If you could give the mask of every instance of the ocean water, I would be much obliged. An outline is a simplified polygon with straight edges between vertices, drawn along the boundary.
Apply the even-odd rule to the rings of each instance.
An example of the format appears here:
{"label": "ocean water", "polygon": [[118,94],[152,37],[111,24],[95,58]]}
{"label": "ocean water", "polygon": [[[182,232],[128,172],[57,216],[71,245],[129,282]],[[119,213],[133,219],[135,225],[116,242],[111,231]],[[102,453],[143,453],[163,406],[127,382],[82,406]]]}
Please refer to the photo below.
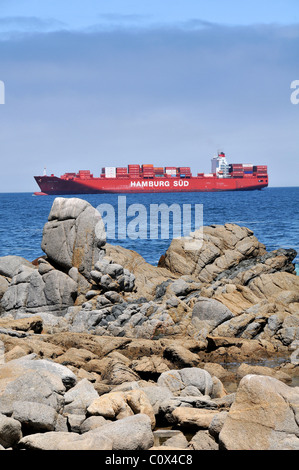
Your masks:
{"label": "ocean water", "polygon": [[[115,194],[81,195],[75,196],[87,201],[96,208],[102,204],[107,204],[115,210],[116,237],[106,239],[109,243],[120,245],[136,251],[142,255],[147,262],[156,265],[169,246],[173,233],[171,216],[169,221],[170,231],[170,236],[162,239],[161,225],[157,238],[150,238],[150,213],[152,205],[159,205],[164,203],[169,209],[172,203],[183,210],[183,206],[191,208],[191,229],[197,228],[195,217],[195,207],[202,207],[203,215],[203,225],[233,223],[250,228],[260,242],[264,243],[268,251],[280,248],[294,248],[298,253],[295,262],[299,275],[299,187],[289,187],[285,188],[267,188],[261,191],[228,192],[218,193],[206,193],[132,194],[122,195],[121,203],[125,205],[125,209],[120,207],[120,195]],[[55,196],[34,196],[30,193],[0,193],[0,256],[13,255],[22,256],[30,261],[42,255],[41,244],[43,227],[47,220]],[[136,239],[129,237],[118,239],[118,213],[122,212],[123,217],[125,210],[137,208],[137,212],[131,212],[131,216],[126,219],[128,228],[130,221],[135,221],[142,205],[143,211],[143,218],[139,220],[142,224],[146,224],[146,233],[139,227],[141,235],[135,234]],[[136,203],[141,206],[131,206]]]}

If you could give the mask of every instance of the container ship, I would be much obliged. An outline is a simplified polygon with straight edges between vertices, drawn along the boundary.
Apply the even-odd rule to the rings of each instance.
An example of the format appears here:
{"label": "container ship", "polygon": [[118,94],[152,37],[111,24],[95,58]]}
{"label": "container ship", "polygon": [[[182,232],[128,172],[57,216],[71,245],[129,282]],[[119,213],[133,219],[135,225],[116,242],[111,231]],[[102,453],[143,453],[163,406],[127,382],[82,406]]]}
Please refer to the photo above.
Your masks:
{"label": "container ship", "polygon": [[48,176],[45,171],[42,176],[34,177],[40,189],[35,195],[62,195],[108,193],[144,193],[167,192],[215,192],[224,191],[259,190],[268,186],[268,173],[266,165],[257,165],[243,163],[229,164],[224,152],[220,152],[212,158],[211,173],[202,173],[192,174],[190,167],[156,167],[152,164],[130,164],[126,167],[103,167],[100,176],[95,176],[88,170],[81,170],[77,173],[66,173],[59,177],[52,174]]}

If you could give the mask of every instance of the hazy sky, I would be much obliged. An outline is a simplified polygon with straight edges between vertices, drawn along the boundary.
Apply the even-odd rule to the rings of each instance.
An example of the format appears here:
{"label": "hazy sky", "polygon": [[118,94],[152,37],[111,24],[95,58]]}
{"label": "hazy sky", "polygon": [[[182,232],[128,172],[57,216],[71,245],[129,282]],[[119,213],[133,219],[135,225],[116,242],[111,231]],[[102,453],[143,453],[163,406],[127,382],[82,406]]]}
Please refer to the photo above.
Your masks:
{"label": "hazy sky", "polygon": [[210,159],[220,149],[225,151],[229,161],[269,165],[270,186],[299,186],[299,106],[291,103],[291,82],[299,79],[299,0],[132,0],[43,0],[0,0],[0,79],[5,85],[5,104],[0,105],[0,147],[1,155],[0,192],[31,191],[39,190],[32,176],[42,174],[44,168],[58,176],[66,171],[89,169],[97,176],[103,166],[122,166],[132,163],[152,163],[158,166],[183,164],[191,167],[193,172],[210,171]]}

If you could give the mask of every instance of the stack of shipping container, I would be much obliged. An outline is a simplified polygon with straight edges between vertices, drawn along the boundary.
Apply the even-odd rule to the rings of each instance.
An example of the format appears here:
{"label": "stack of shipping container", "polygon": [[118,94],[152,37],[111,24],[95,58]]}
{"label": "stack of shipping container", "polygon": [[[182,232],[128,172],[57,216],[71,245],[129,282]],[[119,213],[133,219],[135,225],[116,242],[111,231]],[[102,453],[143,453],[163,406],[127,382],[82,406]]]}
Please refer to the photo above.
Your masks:
{"label": "stack of shipping container", "polygon": [[[79,176],[79,173],[78,175],[75,173],[65,173],[65,174],[61,176],[61,179],[67,180],[71,180],[74,179],[74,178]],[[91,176],[93,176],[92,174]]]}
{"label": "stack of shipping container", "polygon": [[257,176],[262,177],[267,177],[267,166],[263,165],[261,165],[254,167],[256,170]]}
{"label": "stack of shipping container", "polygon": [[106,178],[115,178],[116,176],[116,167],[104,167],[102,170],[102,175],[103,173]]}
{"label": "stack of shipping container", "polygon": [[142,176],[145,178],[153,178],[154,176],[154,166],[151,164],[143,164],[142,167]]}
{"label": "stack of shipping container", "polygon": [[267,166],[265,165],[254,166],[253,164],[230,164],[229,167],[230,176],[235,177],[245,177],[245,178],[254,176],[255,175],[261,177],[266,177],[268,176],[267,171]]}
{"label": "stack of shipping container", "polygon": [[188,178],[191,176],[191,171],[190,167],[179,167],[178,169],[177,176],[179,176],[183,178],[185,177]]}
{"label": "stack of shipping container", "polygon": [[[122,178],[126,177],[135,178],[148,178],[163,177],[170,178],[168,177],[190,178],[192,175],[190,167],[156,167],[152,164],[144,164],[141,166],[137,164],[132,164],[127,167],[103,167],[101,177],[112,178]],[[255,176],[262,177],[267,177],[267,166],[265,165],[254,166],[253,164],[246,164],[238,163],[238,164],[229,164],[229,176],[237,178],[246,178]],[[76,175],[82,179],[87,179],[94,176],[87,170],[82,170]],[[209,176],[209,177],[217,175],[214,173],[206,174],[202,173],[197,173],[197,177]],[[71,178],[74,174],[67,174],[67,176]]]}
{"label": "stack of shipping container", "polygon": [[140,165],[138,164],[131,164],[129,165],[128,166],[128,172],[130,177],[133,178],[138,178],[140,175]]}
{"label": "stack of shipping container", "polygon": [[229,172],[232,177],[243,177],[244,173],[243,166],[243,164],[230,164],[229,167]]}
{"label": "stack of shipping container", "polygon": [[245,179],[247,177],[252,177],[253,175],[253,164],[243,164],[244,175]]}
{"label": "stack of shipping container", "polygon": [[120,178],[128,176],[127,175],[127,167],[117,167],[116,170],[116,175],[117,179],[119,176]]}
{"label": "stack of shipping container", "polygon": [[164,175],[164,167],[154,167],[154,173],[155,177],[163,177]]}
{"label": "stack of shipping container", "polygon": [[81,179],[89,179],[94,176],[90,173],[90,171],[88,170],[80,170],[77,176]]}
{"label": "stack of shipping container", "polygon": [[177,168],[175,167],[165,167],[165,176],[174,177],[178,176],[177,175]]}

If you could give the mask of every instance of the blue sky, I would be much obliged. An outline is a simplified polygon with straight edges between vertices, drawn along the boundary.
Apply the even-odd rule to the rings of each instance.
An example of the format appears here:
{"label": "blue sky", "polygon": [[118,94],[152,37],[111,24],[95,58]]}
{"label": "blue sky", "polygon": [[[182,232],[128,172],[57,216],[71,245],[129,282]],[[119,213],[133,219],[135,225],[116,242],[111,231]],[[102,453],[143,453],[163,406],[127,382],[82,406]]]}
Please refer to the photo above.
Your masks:
{"label": "blue sky", "polygon": [[33,191],[37,189],[32,176],[46,171],[59,175],[67,171],[89,169],[98,174],[102,166],[136,163],[153,163],[159,165],[175,165],[188,164],[194,172],[210,170],[210,160],[218,149],[223,149],[231,162],[245,162],[268,164],[271,186],[298,186],[299,163],[299,106],[291,103],[291,82],[299,78],[299,0],[243,1],[225,0],[167,0],[71,1],[0,0],[0,78],[5,84],[5,104],[0,106],[0,143],[1,153],[0,192]]}

